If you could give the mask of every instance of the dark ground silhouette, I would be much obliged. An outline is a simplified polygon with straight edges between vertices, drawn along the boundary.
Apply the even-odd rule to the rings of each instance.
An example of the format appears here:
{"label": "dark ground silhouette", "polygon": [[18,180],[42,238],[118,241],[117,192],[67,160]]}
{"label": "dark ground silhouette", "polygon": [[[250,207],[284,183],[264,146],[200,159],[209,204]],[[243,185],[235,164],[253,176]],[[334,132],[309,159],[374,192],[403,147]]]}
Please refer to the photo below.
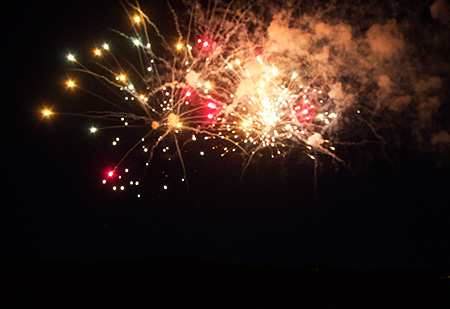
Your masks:
{"label": "dark ground silhouette", "polygon": [[176,306],[186,308],[202,306],[213,308],[358,308],[419,308],[444,308],[449,305],[450,280],[448,273],[436,271],[399,269],[393,270],[355,270],[324,266],[286,267],[233,265],[192,258],[167,258],[84,263],[27,259],[2,258],[1,263],[2,277],[18,283],[9,287],[22,296],[16,297],[17,302],[44,303],[55,303],[63,308],[100,307],[108,308],[115,307],[134,308],[160,304],[161,308]]}

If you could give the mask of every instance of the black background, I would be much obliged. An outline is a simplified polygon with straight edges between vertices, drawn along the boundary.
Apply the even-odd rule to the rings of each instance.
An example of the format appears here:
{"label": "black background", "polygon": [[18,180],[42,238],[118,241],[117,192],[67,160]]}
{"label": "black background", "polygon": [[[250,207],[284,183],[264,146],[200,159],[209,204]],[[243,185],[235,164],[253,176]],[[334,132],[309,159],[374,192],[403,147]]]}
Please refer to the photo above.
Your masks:
{"label": "black background", "polygon": [[[4,26],[3,87],[3,160],[4,168],[2,186],[3,196],[0,217],[0,256],[41,258],[50,260],[91,261],[161,257],[196,257],[229,263],[259,265],[330,265],[355,268],[416,268],[450,270],[450,209],[448,201],[449,176],[448,164],[438,165],[434,159],[421,151],[413,149],[399,151],[394,165],[381,156],[373,158],[356,178],[341,166],[337,169],[327,160],[319,169],[316,195],[313,189],[313,165],[309,159],[285,158],[289,163],[263,158],[250,167],[242,183],[236,184],[242,165],[230,159],[224,167],[219,155],[210,154],[200,161],[190,160],[198,174],[192,175],[190,197],[182,185],[162,190],[163,181],[153,179],[140,200],[130,193],[114,193],[100,184],[104,171],[113,163],[106,142],[99,141],[88,134],[90,120],[67,116],[43,119],[40,112],[44,106],[68,110],[68,103],[80,102],[80,109],[95,103],[95,99],[65,89],[64,82],[68,76],[66,56],[68,52],[86,52],[101,41],[107,27],[126,29],[126,18],[120,4],[112,1],[48,3],[26,2],[7,10],[8,17]],[[150,12],[150,17],[158,23],[167,24],[164,14]],[[175,164],[167,172],[180,173],[179,166]],[[146,3],[143,9],[152,8],[154,4]],[[157,10],[163,11],[162,1]]]}

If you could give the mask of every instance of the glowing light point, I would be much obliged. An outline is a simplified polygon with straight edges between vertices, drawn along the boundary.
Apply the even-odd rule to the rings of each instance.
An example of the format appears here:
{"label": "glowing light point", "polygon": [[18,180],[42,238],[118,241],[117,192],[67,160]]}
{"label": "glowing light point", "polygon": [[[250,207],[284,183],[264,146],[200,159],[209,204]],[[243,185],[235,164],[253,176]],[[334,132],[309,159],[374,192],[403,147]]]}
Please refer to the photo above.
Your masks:
{"label": "glowing light point", "polygon": [[315,133],[309,137],[307,141],[307,144],[312,146],[313,147],[320,147],[324,142],[324,140],[320,133]]}
{"label": "glowing light point", "polygon": [[179,122],[179,117],[173,113],[170,113],[167,119],[168,121],[169,126],[173,128],[177,127]]}
{"label": "glowing light point", "polygon": [[76,84],[72,81],[70,79],[67,83],[67,86],[71,88],[73,88],[75,85]]}
{"label": "glowing light point", "polygon": [[101,54],[101,53],[100,49],[96,49],[95,48],[94,53],[96,56],[100,56]]}
{"label": "glowing light point", "polygon": [[179,50],[181,50],[183,46],[180,42],[179,44],[176,45],[176,49]]}
{"label": "glowing light point", "polygon": [[279,73],[278,69],[275,67],[274,67],[272,71],[272,74],[275,76],[277,76]]}
{"label": "glowing light point", "polygon": [[52,111],[48,109],[44,109],[42,112],[43,115],[47,117],[51,115],[52,115]]}
{"label": "glowing light point", "polygon": [[152,121],[151,125],[152,129],[157,129],[159,127],[159,123],[156,121]]}
{"label": "glowing light point", "polygon": [[70,61],[76,61],[75,57],[71,54],[69,54],[68,56],[67,54],[67,59]]}
{"label": "glowing light point", "polygon": [[136,17],[135,15],[133,19],[135,23],[139,23],[141,21],[140,17],[136,15]]}
{"label": "glowing light point", "polygon": [[104,45],[103,43],[103,49],[108,50],[109,50],[109,45],[105,43]]}
{"label": "glowing light point", "polygon": [[95,133],[98,129],[95,127],[91,127],[90,130],[91,133]]}
{"label": "glowing light point", "polygon": [[208,41],[204,41],[202,44],[203,47],[205,48],[209,46],[209,45]]}
{"label": "glowing light point", "polygon": [[112,170],[107,173],[108,177],[110,177],[110,178],[114,176],[114,171]]}
{"label": "glowing light point", "polygon": [[295,71],[292,75],[292,79],[295,79],[298,75]]}

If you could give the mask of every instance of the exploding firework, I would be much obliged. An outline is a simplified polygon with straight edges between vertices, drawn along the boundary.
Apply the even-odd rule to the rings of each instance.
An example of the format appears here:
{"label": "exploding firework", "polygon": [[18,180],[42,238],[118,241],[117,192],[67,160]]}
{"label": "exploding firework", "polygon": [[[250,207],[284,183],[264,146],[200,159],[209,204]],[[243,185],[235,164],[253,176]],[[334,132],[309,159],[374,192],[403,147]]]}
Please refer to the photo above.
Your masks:
{"label": "exploding firework", "polygon": [[[146,157],[145,166],[149,166],[156,151],[174,151],[180,160],[184,176],[182,180],[188,186],[186,167],[183,158],[181,148],[188,143],[194,143],[199,139],[213,139],[219,141],[213,148],[220,148],[222,157],[230,152],[243,154],[246,158],[241,177],[256,153],[265,153],[272,157],[283,156],[293,147],[303,147],[305,154],[314,160],[315,153],[319,152],[341,161],[333,152],[334,148],[326,136],[328,129],[339,115],[334,110],[334,102],[321,90],[320,85],[309,80],[303,82],[302,72],[284,64],[285,60],[265,50],[265,38],[262,22],[249,25],[248,19],[256,20],[253,15],[252,5],[234,7],[230,4],[222,6],[216,2],[213,9],[205,11],[198,5],[192,6],[187,29],[180,27],[177,16],[169,5],[177,32],[176,43],[171,45],[173,38],[167,39],[138,5],[127,5],[126,9],[132,28],[132,35],[113,30],[129,45],[134,45],[134,56],[123,59],[123,55],[115,55],[114,46],[106,44],[92,50],[94,62],[88,65],[70,53],[66,58],[76,66],[72,70],[82,72],[95,78],[109,91],[118,95],[115,99],[108,99],[89,89],[80,88],[74,80],[66,80],[67,87],[84,90],[111,104],[109,110],[85,112],[85,116],[118,121],[120,125],[105,127],[91,127],[91,133],[110,128],[138,129],[142,131],[140,136],[116,164],[108,171],[103,183],[112,183],[112,190],[124,190],[127,185],[139,185],[139,180],[131,180],[126,184],[120,181],[129,170],[126,163],[132,153],[139,152]],[[173,142],[172,146],[159,146],[166,140]],[[115,146],[122,140],[118,137],[111,143]],[[44,115],[48,116],[52,113],[45,110]],[[127,138],[135,138],[134,133]]]}

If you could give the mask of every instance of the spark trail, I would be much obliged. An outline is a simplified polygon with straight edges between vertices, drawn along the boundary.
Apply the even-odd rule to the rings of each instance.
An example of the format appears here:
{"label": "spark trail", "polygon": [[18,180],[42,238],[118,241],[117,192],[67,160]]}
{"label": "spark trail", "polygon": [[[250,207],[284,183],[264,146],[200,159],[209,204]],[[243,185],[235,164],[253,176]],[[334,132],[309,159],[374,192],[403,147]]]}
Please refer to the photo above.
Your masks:
{"label": "spark trail", "polygon": [[[73,71],[81,72],[94,78],[108,91],[116,95],[110,99],[97,94],[95,90],[82,87],[72,80],[67,81],[67,87],[86,91],[109,104],[111,109],[87,112],[83,116],[113,120],[120,124],[108,127],[92,127],[91,133],[96,134],[100,130],[122,128],[126,130],[133,128],[132,134],[125,134],[127,139],[135,139],[132,146],[107,174],[102,183],[111,183],[113,190],[123,190],[128,186],[140,183],[123,176],[130,171],[128,159],[132,153],[139,152],[147,158],[144,166],[149,166],[156,151],[168,152],[173,151],[179,157],[183,174],[182,180],[188,186],[188,171],[182,155],[182,147],[188,143],[195,143],[198,139],[218,141],[213,148],[220,148],[223,156],[229,153],[242,153],[245,157],[241,178],[256,153],[264,153],[271,157],[284,156],[293,148],[303,148],[306,155],[315,160],[318,152],[343,163],[334,153],[332,142],[326,138],[327,132],[339,116],[334,103],[315,81],[304,77],[301,68],[296,69],[285,64],[290,59],[282,59],[267,47],[267,26],[257,18],[256,2],[248,5],[231,2],[227,4],[215,2],[213,6],[204,11],[198,3],[193,3],[189,11],[187,27],[182,27],[174,10],[169,6],[175,27],[176,35],[169,37],[142,11],[139,5],[127,4],[124,8],[132,28],[131,34],[127,34],[117,30],[112,31],[124,39],[123,44],[134,45],[133,55],[116,54],[112,45],[104,43],[92,50],[93,61],[87,63],[70,53],[66,58],[74,64]],[[171,141],[175,147],[161,147],[162,143]],[[118,136],[111,144],[116,145],[122,141]],[[141,130],[140,136],[136,137],[136,129]],[[45,115],[49,116],[51,112],[46,110]]]}

